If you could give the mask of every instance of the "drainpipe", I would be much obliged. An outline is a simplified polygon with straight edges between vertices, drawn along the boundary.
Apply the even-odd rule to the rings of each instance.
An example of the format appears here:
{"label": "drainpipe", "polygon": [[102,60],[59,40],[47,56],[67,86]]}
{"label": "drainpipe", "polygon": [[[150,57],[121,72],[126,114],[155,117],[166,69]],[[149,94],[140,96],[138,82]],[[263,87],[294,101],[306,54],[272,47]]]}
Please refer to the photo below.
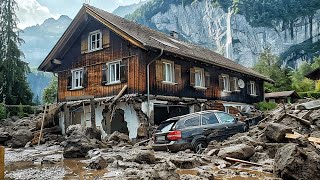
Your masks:
{"label": "drainpipe", "polygon": [[147,65],[147,107],[148,105],[147,112],[148,118],[150,118],[150,65],[155,61],[162,56],[163,52],[163,48],[162,47],[160,54],[150,62]]}

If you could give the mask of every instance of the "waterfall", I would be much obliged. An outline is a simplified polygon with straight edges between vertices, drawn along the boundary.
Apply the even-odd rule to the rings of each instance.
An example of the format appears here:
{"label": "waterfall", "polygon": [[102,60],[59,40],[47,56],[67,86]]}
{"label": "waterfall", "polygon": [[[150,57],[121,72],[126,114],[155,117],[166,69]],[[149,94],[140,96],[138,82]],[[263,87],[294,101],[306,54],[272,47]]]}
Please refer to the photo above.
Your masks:
{"label": "waterfall", "polygon": [[232,39],[231,23],[231,19],[232,17],[233,11],[231,7],[229,7],[227,17],[227,28],[226,37],[227,35],[226,42],[226,57],[230,59],[232,59],[233,54]]}

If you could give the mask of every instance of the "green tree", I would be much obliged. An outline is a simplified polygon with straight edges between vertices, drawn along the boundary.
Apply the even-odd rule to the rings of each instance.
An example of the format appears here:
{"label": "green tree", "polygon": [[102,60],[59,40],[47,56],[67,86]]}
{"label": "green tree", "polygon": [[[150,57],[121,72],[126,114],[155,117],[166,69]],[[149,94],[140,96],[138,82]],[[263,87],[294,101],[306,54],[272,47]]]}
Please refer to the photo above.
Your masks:
{"label": "green tree", "polygon": [[296,90],[298,92],[303,92],[314,91],[315,89],[315,83],[311,80],[305,77],[306,74],[312,71],[312,65],[304,61],[296,71],[292,72],[290,77],[292,81],[292,88]]}
{"label": "green tree", "polygon": [[19,33],[17,26],[17,17],[15,13],[17,8],[17,4],[15,0],[2,0],[0,3],[0,68],[0,101],[6,104],[11,104],[15,105],[22,104],[32,104],[32,95],[31,91],[27,82],[26,76],[29,72],[28,64],[24,62],[20,59],[23,54],[19,49],[19,45],[24,42],[19,37]]}
{"label": "green tree", "polygon": [[264,50],[264,51],[260,56],[260,57],[258,61],[254,66],[254,70],[270,78],[276,82],[274,84],[268,83],[265,84],[265,90],[268,92],[272,92],[290,90],[291,88],[291,81],[289,77],[289,70],[285,68],[281,68],[281,66],[280,59],[276,56],[271,53],[271,50],[272,49],[268,48]]}
{"label": "green tree", "polygon": [[58,86],[58,82],[57,78],[54,77],[51,82],[49,86],[48,87],[44,89],[43,97],[43,101],[44,103],[48,103],[51,104],[56,102],[57,100],[57,94]]}

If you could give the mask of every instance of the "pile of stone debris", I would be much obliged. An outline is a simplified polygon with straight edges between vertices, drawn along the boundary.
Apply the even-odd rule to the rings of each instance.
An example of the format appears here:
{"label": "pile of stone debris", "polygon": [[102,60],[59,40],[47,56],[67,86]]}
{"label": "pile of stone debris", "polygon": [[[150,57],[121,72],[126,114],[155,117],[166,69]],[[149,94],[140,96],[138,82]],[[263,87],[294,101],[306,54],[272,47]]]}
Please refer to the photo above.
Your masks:
{"label": "pile of stone debris", "polygon": [[[219,142],[213,141],[204,152],[206,155],[213,156],[224,159],[226,159],[230,162],[240,162],[257,166],[263,167],[264,171],[268,171],[273,172],[275,176],[285,179],[320,179],[320,148],[320,106],[316,105],[307,109],[299,104],[284,105],[273,111],[256,126],[251,127],[249,131],[245,133],[238,134],[223,142]],[[315,102],[310,102],[311,104]]]}
{"label": "pile of stone debris", "polygon": [[[0,120],[0,144],[10,147],[14,148],[18,148],[22,147],[35,145],[38,144],[40,133],[41,123],[43,116],[42,112],[36,116],[34,115],[30,115],[27,117],[20,118],[16,116],[9,118]],[[46,124],[42,132],[41,144],[47,143],[50,144],[58,144],[64,140],[61,129],[58,125],[50,124]]]}

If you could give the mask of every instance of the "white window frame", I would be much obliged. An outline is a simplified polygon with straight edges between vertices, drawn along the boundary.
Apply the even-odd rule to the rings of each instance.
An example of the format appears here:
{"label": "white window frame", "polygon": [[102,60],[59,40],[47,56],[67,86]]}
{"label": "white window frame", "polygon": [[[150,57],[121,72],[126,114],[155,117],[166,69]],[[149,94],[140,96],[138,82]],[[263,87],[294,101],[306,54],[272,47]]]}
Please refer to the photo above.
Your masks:
{"label": "white window frame", "polygon": [[231,92],[230,89],[230,79],[229,75],[224,74],[220,75],[222,76],[223,90],[225,92]]}
{"label": "white window frame", "polygon": [[[119,61],[115,61],[107,63],[108,70],[107,74],[108,72],[108,83],[106,84],[116,84],[121,83],[121,72],[120,74],[121,68],[120,69],[121,64],[121,60],[117,60]],[[117,74],[116,76],[117,70],[116,71],[117,66],[117,64],[119,68],[118,73],[118,75],[119,79],[116,78]],[[113,72],[111,72],[111,67],[114,66],[115,66],[115,71]],[[113,77],[114,77],[113,81],[112,78]],[[112,75],[113,73],[113,76]]]}
{"label": "white window frame", "polygon": [[[84,69],[82,68],[77,68],[79,69],[75,69],[71,70],[72,76],[72,83],[71,81],[72,86],[71,90],[82,89],[83,87],[83,77]],[[76,77],[77,71],[79,74],[80,75]],[[78,79],[79,84],[77,86],[77,82],[76,80]]]}
{"label": "white window frame", "polygon": [[[168,83],[170,84],[175,83],[174,62],[170,61],[162,61],[163,63],[163,83]],[[171,74],[167,73],[170,72],[171,72]],[[166,68],[169,67],[169,69]]]}
{"label": "white window frame", "polygon": [[236,92],[240,92],[240,89],[238,83],[238,78],[237,77],[233,77],[233,82],[231,83],[234,83],[234,91]]}
{"label": "white window frame", "polygon": [[[97,31],[90,32],[88,38],[88,44],[89,52],[91,52],[103,49],[102,47],[103,43],[103,41],[102,32],[99,30],[95,30]],[[95,36],[97,37],[98,33],[100,37],[99,39],[95,38],[95,47],[92,47],[93,41],[92,42],[92,37]],[[99,46],[97,46],[98,43],[96,42],[99,42]]]}
{"label": "white window frame", "polygon": [[257,96],[256,89],[256,83],[254,81],[250,81],[250,95],[253,96]]}
{"label": "white window frame", "polygon": [[[205,88],[205,76],[204,69],[200,68],[195,68],[195,88]],[[200,82],[197,82],[197,75],[200,75]]]}

